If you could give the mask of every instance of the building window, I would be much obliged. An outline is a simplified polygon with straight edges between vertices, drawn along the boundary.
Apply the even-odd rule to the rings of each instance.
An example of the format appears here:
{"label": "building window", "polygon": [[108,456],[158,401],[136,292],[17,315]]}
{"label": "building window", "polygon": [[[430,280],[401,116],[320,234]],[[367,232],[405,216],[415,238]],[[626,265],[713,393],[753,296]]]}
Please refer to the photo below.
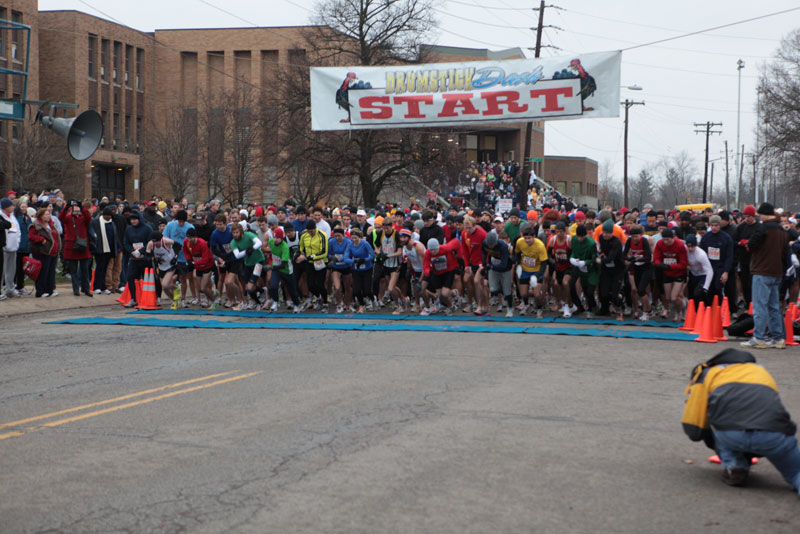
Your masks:
{"label": "building window", "polygon": [[131,115],[125,115],[124,130],[124,147],[127,152],[131,149]]}
{"label": "building window", "polygon": [[109,41],[106,39],[102,39],[101,44],[101,51],[100,72],[100,76],[102,81],[107,81],[108,60],[109,48]]}
{"label": "building window", "polygon": [[133,52],[133,47],[129,45],[126,45],[125,56],[125,68],[124,81],[126,87],[131,87],[131,78],[130,74],[132,66]]}
{"label": "building window", "polygon": [[[12,42],[11,55],[14,60],[19,60],[22,54],[21,47],[21,38],[22,30],[18,29],[12,29]],[[12,11],[12,22],[22,23],[22,15],[20,12]]]}
{"label": "building window", "polygon": [[97,47],[97,36],[89,34],[88,39],[88,73],[89,77],[93,79],[96,77]]}
{"label": "building window", "polygon": [[119,78],[120,74],[120,65],[122,50],[122,43],[115,41],[113,44],[113,68],[112,77],[114,84],[119,84],[120,80]]}
{"label": "building window", "polygon": [[140,153],[143,141],[142,132],[142,118],[137,116],[136,121],[136,152]]}
{"label": "building window", "polygon": [[[0,57],[5,57],[6,49],[5,43],[5,39],[6,29],[0,29]],[[7,9],[3,7],[0,7],[0,19],[7,20]]]}
{"label": "building window", "polygon": [[3,120],[0,120],[0,139],[4,139],[3,140],[7,138],[7,121]]}
{"label": "building window", "polygon": [[113,113],[113,148],[116,149],[118,148],[120,128],[119,130],[119,123],[120,119],[118,113]]}
{"label": "building window", "polygon": [[11,121],[12,127],[12,139],[17,142],[20,138],[20,122],[18,121]]}
{"label": "building window", "polygon": [[101,137],[101,141],[100,146],[101,148],[105,148],[105,138],[108,134],[108,114],[106,110],[101,111],[101,116],[103,131],[103,137]]}
{"label": "building window", "polygon": [[582,182],[571,182],[571,187],[570,196],[574,197],[582,195]]}
{"label": "building window", "polygon": [[136,48],[136,90],[143,90],[143,72],[144,54],[144,50],[140,48]]}

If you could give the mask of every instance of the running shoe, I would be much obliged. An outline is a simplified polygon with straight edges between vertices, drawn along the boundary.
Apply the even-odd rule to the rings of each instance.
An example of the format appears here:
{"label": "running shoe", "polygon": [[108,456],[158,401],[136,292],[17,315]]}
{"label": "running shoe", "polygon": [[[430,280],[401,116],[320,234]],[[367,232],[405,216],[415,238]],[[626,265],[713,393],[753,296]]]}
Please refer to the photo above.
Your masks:
{"label": "running shoe", "polygon": [[365,313],[365,307],[366,306],[360,305],[357,311],[358,314],[362,314]]}
{"label": "running shoe", "polygon": [[344,307],[342,304],[338,304],[336,308],[336,313],[338,314],[342,314],[344,311]]}
{"label": "running shoe", "polygon": [[469,305],[465,306],[462,311],[464,312],[462,313],[468,314],[473,311],[471,306]]}
{"label": "running shoe", "polygon": [[528,310],[528,306],[524,304],[520,304],[522,305],[518,306],[519,314],[521,316],[525,316]]}
{"label": "running shoe", "polygon": [[107,289],[103,291],[103,294],[108,295],[110,295],[112,292],[109,290]]}
{"label": "running shoe", "polygon": [[293,312],[294,314],[298,314],[302,312],[301,307],[295,305],[294,307],[293,305]]}
{"label": "running shoe", "polygon": [[192,298],[189,303],[191,304],[189,305],[195,306],[199,304],[199,299],[195,297],[196,298]]}
{"label": "running shoe", "polygon": [[418,313],[420,312],[420,308],[418,304],[417,305],[416,303],[412,305],[411,310],[410,308],[411,313]]}
{"label": "running shoe", "polygon": [[502,313],[503,309],[503,305],[502,300],[498,305],[496,311],[498,313]]}
{"label": "running shoe", "polygon": [[511,318],[514,316],[512,308],[508,308],[505,317],[507,318]]}
{"label": "running shoe", "polygon": [[235,311],[242,311],[246,309],[246,307],[245,303],[241,302],[239,302],[234,305],[232,309]]}
{"label": "running shoe", "polygon": [[571,318],[572,314],[572,312],[571,308],[567,305],[565,303],[563,310],[563,317],[566,318]]}
{"label": "running shoe", "polygon": [[649,321],[650,317],[648,313],[643,311],[639,317],[639,320],[643,322]]}
{"label": "running shoe", "polygon": [[540,308],[536,310],[536,318],[538,319],[542,319],[543,317],[543,309]]}
{"label": "running shoe", "polygon": [[431,312],[429,308],[423,308],[421,312],[420,313],[421,316],[427,316],[431,315]]}
{"label": "running shoe", "polygon": [[746,348],[763,349],[773,348],[773,342],[769,341],[761,340],[754,337],[745,342],[741,342],[739,345]]}
{"label": "running shoe", "polygon": [[54,290],[50,295],[50,297],[55,297],[59,295],[58,291],[56,291]]}
{"label": "running shoe", "polygon": [[349,313],[355,313],[356,311],[356,310],[355,306],[352,304],[347,307]]}
{"label": "running shoe", "polygon": [[323,305],[320,309],[320,313],[327,314],[329,313],[329,310],[327,305]]}
{"label": "running shoe", "polygon": [[447,316],[452,316],[453,311],[451,307],[446,307],[444,310],[444,314]]}
{"label": "running shoe", "polygon": [[138,306],[137,305],[136,301],[132,300],[131,300],[123,307],[128,308],[132,308],[136,306]]}
{"label": "running shoe", "polygon": [[246,309],[249,310],[253,310],[255,309],[257,305],[256,302],[252,301],[249,301],[246,306]]}
{"label": "running shoe", "polygon": [[98,295],[102,293],[102,290],[98,289],[96,289],[92,292],[95,294],[99,294]]}
{"label": "running shoe", "polygon": [[[279,308],[279,305],[277,301],[273,302],[271,307],[269,309],[270,312],[277,312]],[[296,306],[295,308],[297,308]]]}
{"label": "running shoe", "polygon": [[772,348],[779,349],[785,349],[786,347],[785,340],[781,339],[779,340],[773,340],[772,343]]}

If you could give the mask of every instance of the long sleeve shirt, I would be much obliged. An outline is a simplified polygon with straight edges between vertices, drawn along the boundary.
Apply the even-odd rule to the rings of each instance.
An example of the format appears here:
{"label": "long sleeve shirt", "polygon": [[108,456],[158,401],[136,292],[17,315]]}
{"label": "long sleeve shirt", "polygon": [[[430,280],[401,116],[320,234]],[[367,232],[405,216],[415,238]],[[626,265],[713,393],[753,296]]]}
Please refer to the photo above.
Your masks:
{"label": "long sleeve shirt", "polygon": [[706,232],[699,243],[699,248],[703,249],[706,253],[713,269],[718,272],[730,272],[733,265],[734,244],[732,238],[726,233],[721,230],[717,233],[711,232]]}
{"label": "long sleeve shirt", "polygon": [[328,247],[329,243],[327,235],[317,229],[313,236],[307,231],[301,234],[299,247],[301,254],[305,255],[308,261],[322,261],[327,263],[328,259]]}
{"label": "long sleeve shirt", "polygon": [[333,268],[338,269],[345,269],[353,265],[352,250],[352,241],[348,238],[344,238],[341,244],[337,242],[335,237],[329,238],[328,249],[328,257]]}
{"label": "long sleeve shirt", "polygon": [[705,276],[703,288],[708,290],[713,279],[714,271],[705,251],[699,247],[694,247],[694,251],[692,252],[687,251],[687,259],[690,272],[693,276],[700,277]]}
{"label": "long sleeve shirt", "polygon": [[666,276],[676,278],[685,275],[688,268],[687,249],[683,241],[674,238],[672,246],[667,246],[663,238],[656,243],[654,251],[653,260],[654,265],[658,266],[664,264],[668,266],[665,272]]}
{"label": "long sleeve shirt", "polygon": [[374,250],[367,241],[362,239],[357,246],[351,246],[351,256],[353,259],[353,269],[357,271],[366,271],[372,269],[374,257]]}
{"label": "long sleeve shirt", "polygon": [[441,245],[434,255],[431,250],[426,250],[423,262],[423,272],[424,276],[441,275],[456,269],[458,266],[457,255],[461,245],[460,241],[454,239]]}

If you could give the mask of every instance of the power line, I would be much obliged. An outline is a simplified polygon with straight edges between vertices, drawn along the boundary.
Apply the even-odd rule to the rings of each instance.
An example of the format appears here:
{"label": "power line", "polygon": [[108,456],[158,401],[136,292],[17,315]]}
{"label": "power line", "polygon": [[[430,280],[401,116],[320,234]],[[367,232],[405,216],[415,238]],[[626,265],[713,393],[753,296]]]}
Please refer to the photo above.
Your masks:
{"label": "power line", "polygon": [[672,37],[641,44],[623,49],[623,51],[649,46],[660,43],[678,39],[694,35],[702,34],[719,29],[738,25],[779,15],[795,11],[800,10],[800,6],[791,8],[767,14],[738,21],[700,30],[695,31]]}
{"label": "power line", "polygon": [[235,18],[244,22],[252,25],[257,27],[261,26],[258,24],[243,18],[233,13],[211,3],[205,0],[196,0],[199,2],[215,9]]}
{"label": "power line", "polygon": [[702,202],[706,204],[707,198],[708,174],[709,152],[709,139],[712,134],[721,134],[721,131],[713,130],[711,129],[715,126],[722,126],[722,123],[716,123],[708,121],[705,124],[701,123],[694,123],[695,127],[705,126],[705,130],[695,130],[695,133],[705,133],[705,165],[703,187],[703,191]]}

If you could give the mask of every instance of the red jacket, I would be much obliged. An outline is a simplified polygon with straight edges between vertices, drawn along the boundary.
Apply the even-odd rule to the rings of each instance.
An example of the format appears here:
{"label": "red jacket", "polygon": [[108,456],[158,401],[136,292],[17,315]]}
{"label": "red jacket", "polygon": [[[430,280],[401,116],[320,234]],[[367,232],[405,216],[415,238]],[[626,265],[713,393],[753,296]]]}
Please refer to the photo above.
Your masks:
{"label": "red jacket", "polygon": [[[68,206],[62,209],[59,214],[59,220],[62,222],[64,247],[63,250],[63,258],[68,260],[91,259],[91,251],[88,245],[89,237],[89,230],[92,218],[90,212],[84,208],[81,209],[81,213],[78,217],[73,217],[71,208]],[[86,239],[87,245],[82,251],[74,250],[74,244],[76,240],[76,236]]]}
{"label": "red jacket", "polygon": [[663,263],[671,266],[665,271],[665,275],[673,278],[686,275],[688,264],[688,254],[684,242],[675,237],[671,247],[667,247],[662,237],[656,244],[653,256],[653,263],[657,266]]}
{"label": "red jacket", "polygon": [[479,226],[475,226],[475,232],[471,235],[465,231],[461,234],[462,244],[461,251],[466,266],[472,265],[477,266],[482,264],[482,254],[481,250],[482,244],[486,236],[486,231]]}
{"label": "red jacket", "polygon": [[48,226],[38,219],[33,221],[28,230],[28,238],[31,244],[31,251],[36,254],[47,255],[51,257],[57,257],[61,244],[60,238],[54,222],[51,217]]}
{"label": "red jacket", "polygon": [[423,272],[424,276],[429,276],[432,274],[440,275],[455,270],[458,266],[457,255],[462,243],[454,239],[440,246],[435,255],[430,250],[426,250],[423,261]]}
{"label": "red jacket", "polygon": [[202,271],[210,269],[214,266],[214,258],[205,240],[198,237],[194,245],[190,244],[190,239],[186,238],[184,241],[183,249],[185,257],[193,262],[196,270],[198,271]]}

